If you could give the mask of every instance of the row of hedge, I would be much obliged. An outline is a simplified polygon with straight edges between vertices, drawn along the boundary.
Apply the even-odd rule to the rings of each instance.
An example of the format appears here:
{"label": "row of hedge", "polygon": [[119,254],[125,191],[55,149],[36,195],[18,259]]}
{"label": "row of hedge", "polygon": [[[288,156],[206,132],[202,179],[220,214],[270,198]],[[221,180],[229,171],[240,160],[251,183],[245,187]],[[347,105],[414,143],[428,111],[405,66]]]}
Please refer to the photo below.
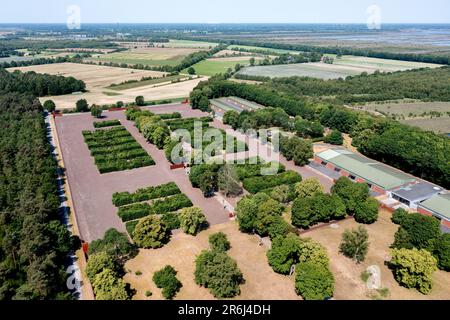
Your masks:
{"label": "row of hedge", "polygon": [[133,193],[125,192],[118,192],[113,194],[112,203],[117,207],[118,207],[138,202],[146,201],[159,198],[180,194],[181,192],[177,185],[173,182],[157,186],[151,186],[146,188],[142,188]]}
{"label": "row of hedge", "polygon": [[[83,131],[84,139],[90,150],[100,173],[105,173],[132,169],[147,166],[154,165],[155,163],[145,150],[140,147],[134,138],[123,126],[119,126],[104,130],[97,130],[92,132],[88,131]],[[132,146],[127,146],[129,144]]]}
{"label": "row of hedge", "polygon": [[162,215],[182,209],[182,208],[191,207],[193,204],[187,196],[183,194],[178,194],[173,196],[167,197],[163,199],[154,201],[151,205],[147,203],[137,203],[125,206],[119,207],[118,216],[125,222],[142,218],[146,216],[151,215],[157,214]]}
{"label": "row of hedge", "polygon": [[94,122],[93,124],[94,128],[102,128],[107,127],[120,126],[121,124],[120,120],[114,119],[116,120],[111,120],[99,122]]}
{"label": "row of hedge", "polygon": [[253,177],[248,178],[244,179],[243,184],[244,188],[249,192],[255,194],[261,191],[269,189],[281,185],[289,185],[297,183],[302,181],[302,177],[296,172],[292,171],[285,171],[287,172],[280,173],[276,175],[272,175]]}

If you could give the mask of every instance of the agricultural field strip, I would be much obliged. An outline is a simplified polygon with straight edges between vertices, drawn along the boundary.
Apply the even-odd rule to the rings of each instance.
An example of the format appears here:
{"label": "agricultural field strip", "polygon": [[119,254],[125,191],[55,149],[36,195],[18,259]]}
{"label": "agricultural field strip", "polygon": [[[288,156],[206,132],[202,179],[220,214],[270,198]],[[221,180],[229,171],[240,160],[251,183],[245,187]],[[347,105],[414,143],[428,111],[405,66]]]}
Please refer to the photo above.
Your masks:
{"label": "agricultural field strip", "polygon": [[153,85],[157,85],[170,84],[174,81],[181,81],[190,80],[192,79],[188,76],[182,75],[173,75],[175,76],[170,76],[152,79],[146,80],[139,80],[127,83],[112,85],[108,86],[106,89],[114,90],[115,91],[121,91],[135,88]]}

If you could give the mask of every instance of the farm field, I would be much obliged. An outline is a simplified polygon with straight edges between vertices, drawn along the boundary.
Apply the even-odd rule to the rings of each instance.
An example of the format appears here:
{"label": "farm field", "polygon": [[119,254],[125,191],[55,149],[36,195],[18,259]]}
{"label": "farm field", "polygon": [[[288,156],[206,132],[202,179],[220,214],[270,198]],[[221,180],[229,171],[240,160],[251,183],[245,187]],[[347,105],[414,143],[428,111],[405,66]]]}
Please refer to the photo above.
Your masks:
{"label": "farm field", "polygon": [[[208,290],[195,284],[193,275],[195,270],[195,258],[203,250],[208,249],[208,238],[211,233],[224,232],[231,243],[229,254],[237,263],[246,281],[240,286],[242,295],[236,296],[235,300],[253,299],[274,300],[302,300],[295,292],[293,278],[288,277],[275,273],[268,264],[266,255],[267,247],[259,245],[258,237],[245,234],[239,231],[236,222],[231,221],[226,223],[213,226],[194,237],[181,233],[174,234],[169,243],[162,248],[154,250],[141,250],[138,256],[126,263],[125,269],[130,271],[124,277],[125,282],[130,283],[132,288],[137,290],[134,300],[155,300],[162,299],[161,290],[156,288],[152,280],[153,273],[168,264],[173,266],[178,272],[177,276],[184,286],[174,299],[189,299],[198,300],[215,299]],[[149,298],[145,297],[145,291],[149,290],[154,294]],[[141,271],[143,275],[137,276],[136,271]]]}
{"label": "farm field", "polygon": [[214,47],[218,45],[217,43],[209,42],[197,41],[185,40],[171,39],[170,38],[169,43],[155,43],[155,45],[159,46],[163,46],[167,48],[195,48],[208,49]]}
{"label": "farm field", "polygon": [[390,293],[388,299],[398,300],[419,299],[427,299],[446,300],[450,299],[450,293],[447,288],[450,287],[450,278],[446,272],[442,271],[435,271],[433,278],[433,290],[430,295],[424,295],[415,290],[402,287],[398,285],[394,278],[392,273],[384,263],[389,260],[389,247],[394,241],[394,235],[399,227],[390,221],[391,214],[387,211],[381,209],[379,218],[377,222],[371,225],[366,225],[369,235],[370,247],[365,261],[361,264],[357,264],[339,253],[339,245],[341,241],[342,234],[345,229],[353,229],[360,225],[352,219],[345,220],[338,223],[339,228],[334,229],[329,226],[313,230],[302,235],[302,237],[309,237],[319,242],[327,248],[331,263],[331,269],[335,278],[335,294],[334,298],[338,300],[349,300],[370,299],[370,294],[376,293],[368,290],[365,284],[360,278],[361,273],[368,267],[374,265],[378,266],[381,270],[381,286],[388,289]]}
{"label": "farm field", "polygon": [[388,116],[403,116],[406,118],[425,116],[424,113],[435,112],[442,113],[442,116],[446,116],[450,111],[450,102],[408,102],[391,103],[374,104],[369,104],[362,106],[355,107],[362,110],[379,112]]}
{"label": "farm field", "polygon": [[284,54],[286,53],[297,54],[301,52],[297,51],[281,49],[277,49],[261,47],[254,46],[238,45],[231,45],[226,49],[231,50],[236,50],[238,51],[239,49],[250,50],[261,50],[268,51],[272,52],[276,54]]}
{"label": "farm field", "polygon": [[443,118],[423,119],[418,119],[400,120],[400,122],[413,126],[418,127],[424,130],[431,131],[438,133],[446,134],[450,133],[450,119],[448,116],[447,118]]}
{"label": "farm field", "polygon": [[177,47],[166,47],[162,48],[158,47],[156,48],[143,48],[131,49],[126,51],[100,55],[87,59],[89,60],[115,63],[132,65],[137,64],[141,64],[151,66],[164,66],[162,65],[174,66],[180,63],[184,58],[190,54],[205,49],[201,49],[193,47],[189,48]]}
{"label": "farm field", "polygon": [[[212,76],[216,74],[222,73],[226,73],[229,68],[235,69],[234,68],[236,64],[246,65],[250,65],[250,56],[246,57],[237,57],[219,58],[215,58],[204,60],[192,66],[196,70],[196,74],[208,76]],[[186,73],[188,70],[183,70],[182,72]]]}
{"label": "farm field", "polygon": [[107,88],[112,90],[119,91],[145,86],[152,85],[167,83],[171,83],[173,81],[182,81],[190,79],[191,78],[184,75],[176,75],[172,76],[167,76],[167,77],[151,79],[142,81],[126,83],[119,85],[113,85]]}
{"label": "farm field", "polygon": [[156,86],[152,84],[141,87],[135,87],[120,91],[113,91],[108,87],[112,84],[116,84],[130,80],[140,80],[144,77],[161,77],[167,73],[160,72],[110,67],[86,64],[63,63],[61,64],[51,64],[8,69],[9,71],[20,70],[23,72],[33,71],[39,73],[46,73],[50,74],[75,77],[77,79],[85,81],[88,92],[50,97],[41,97],[41,103],[49,99],[54,101],[58,109],[71,109],[75,107],[76,102],[80,99],[86,99],[89,104],[97,104],[99,105],[116,103],[117,101],[130,102],[134,101],[136,96],[142,95],[148,100],[158,100],[179,98],[189,96],[189,94],[203,78],[160,86]]}
{"label": "farm field", "polygon": [[[420,68],[434,68],[441,67],[441,65],[436,64],[416,62],[385,59],[374,58],[357,56],[353,56],[345,55],[338,59],[337,60],[336,55],[327,55],[334,58],[334,65],[340,65],[354,67],[360,67],[369,69],[378,70],[382,72],[388,72],[401,71]],[[367,71],[368,73],[372,72]]]}
{"label": "farm field", "polygon": [[280,65],[270,66],[260,66],[245,68],[238,73],[255,76],[278,77],[302,76],[325,79],[334,79],[343,78],[350,76],[358,75],[364,72],[371,74],[378,70],[382,72],[392,72],[426,67],[437,68],[441,65],[401,61],[351,56],[344,56],[343,59],[335,59],[335,64],[328,64],[320,62],[299,64]]}

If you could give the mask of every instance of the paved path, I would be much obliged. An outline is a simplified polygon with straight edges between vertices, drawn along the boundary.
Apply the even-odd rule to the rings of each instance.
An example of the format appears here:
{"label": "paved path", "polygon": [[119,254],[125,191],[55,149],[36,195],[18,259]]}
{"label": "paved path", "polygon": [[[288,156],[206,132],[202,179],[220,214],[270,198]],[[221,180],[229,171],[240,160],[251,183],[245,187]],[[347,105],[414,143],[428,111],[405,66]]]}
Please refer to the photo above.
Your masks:
{"label": "paved path", "polygon": [[[107,119],[120,119],[122,123],[155,161],[157,165],[131,170],[103,174],[99,173],[87,146],[84,142],[81,132],[85,130],[93,130],[93,117],[89,114],[75,114],[56,118],[57,129],[63,156],[66,164],[68,181],[72,192],[72,196],[79,226],[81,238],[88,242],[101,238],[108,229],[115,228],[120,231],[125,231],[124,225],[117,215],[117,210],[112,203],[112,196],[114,192],[126,191],[133,192],[140,188],[159,185],[173,181],[179,186],[180,190],[190,198],[194,205],[202,209],[211,225],[223,223],[229,220],[228,214],[221,204],[213,198],[205,198],[200,190],[192,188],[188,177],[183,169],[171,171],[167,160],[163,152],[147,142],[134,126],[133,122],[127,121],[123,111],[103,113]],[[154,113],[165,113],[179,111],[184,117],[203,115],[200,111],[192,110],[186,105],[158,107],[151,107]]]}

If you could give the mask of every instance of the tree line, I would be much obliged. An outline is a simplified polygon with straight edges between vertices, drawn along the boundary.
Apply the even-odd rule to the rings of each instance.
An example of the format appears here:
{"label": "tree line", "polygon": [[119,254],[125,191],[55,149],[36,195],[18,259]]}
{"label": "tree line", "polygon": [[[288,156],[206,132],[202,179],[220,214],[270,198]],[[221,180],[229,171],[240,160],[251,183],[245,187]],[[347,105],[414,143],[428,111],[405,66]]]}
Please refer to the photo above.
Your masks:
{"label": "tree line", "polygon": [[[76,242],[67,229],[60,221],[58,213],[59,203],[56,179],[57,165],[51,153],[50,145],[47,140],[47,129],[44,121],[42,107],[34,95],[27,92],[26,87],[14,92],[0,95],[0,160],[2,167],[0,174],[0,253],[0,300],[19,299],[70,299],[70,294],[66,286],[64,262],[69,251],[75,247]],[[12,76],[8,89],[12,91],[20,87],[13,82],[18,79]],[[53,80],[52,76],[46,76],[47,80]]]}
{"label": "tree line", "polygon": [[86,87],[84,82],[71,77],[55,76],[51,76],[44,74],[40,74],[33,72],[24,73],[17,71],[11,73],[3,69],[0,69],[0,92],[8,92],[29,93],[38,96],[60,95],[84,91]]}

